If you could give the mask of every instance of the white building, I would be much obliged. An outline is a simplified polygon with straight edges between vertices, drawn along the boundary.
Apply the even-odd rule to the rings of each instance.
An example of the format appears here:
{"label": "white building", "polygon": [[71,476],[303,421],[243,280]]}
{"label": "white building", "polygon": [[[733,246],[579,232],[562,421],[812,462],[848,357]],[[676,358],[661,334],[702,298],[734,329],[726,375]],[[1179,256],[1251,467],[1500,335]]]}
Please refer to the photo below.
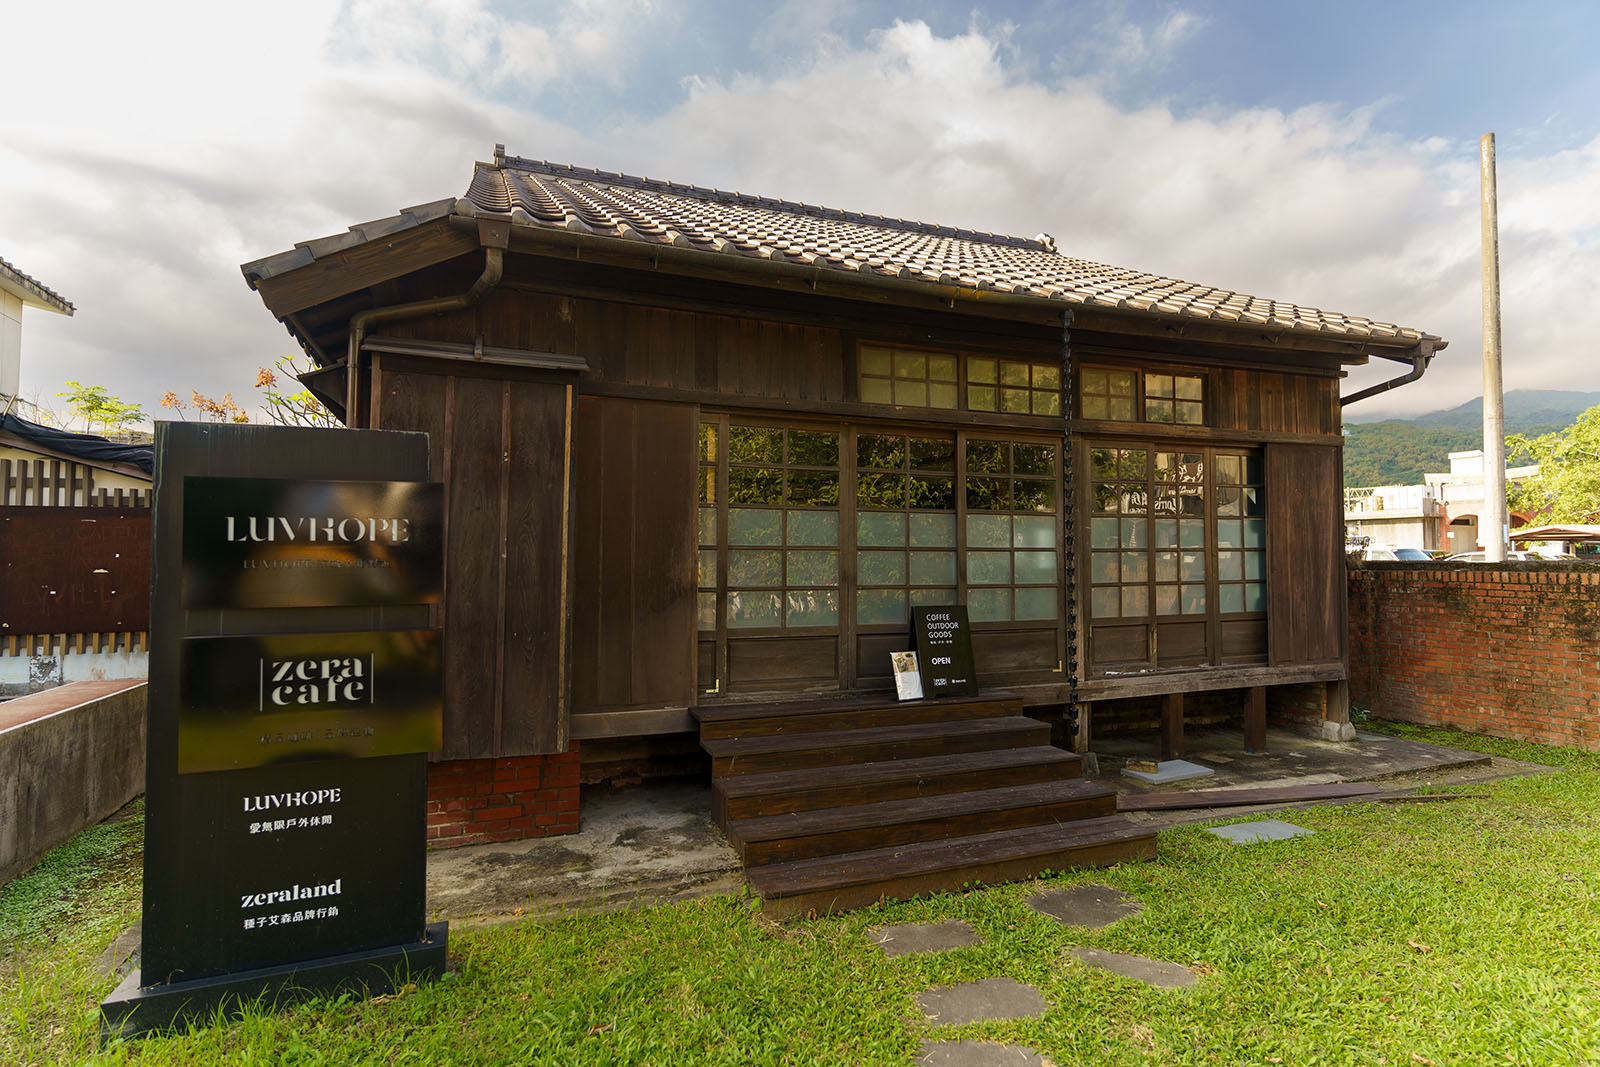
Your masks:
{"label": "white building", "polygon": [[8,409],[16,398],[19,388],[21,356],[21,327],[23,307],[33,307],[69,316],[74,314],[74,305],[0,258],[0,409]]}
{"label": "white building", "polygon": [[[1424,484],[1350,488],[1345,489],[1345,524],[1347,540],[1359,543],[1444,551],[1449,554],[1472,551],[1483,547],[1478,540],[1478,518],[1485,504],[1482,449],[1449,453],[1450,471],[1424,474]],[[1506,469],[1507,484],[1536,477],[1540,469],[1537,464]],[[1509,517],[1513,526],[1527,521],[1528,517],[1516,513]]]}

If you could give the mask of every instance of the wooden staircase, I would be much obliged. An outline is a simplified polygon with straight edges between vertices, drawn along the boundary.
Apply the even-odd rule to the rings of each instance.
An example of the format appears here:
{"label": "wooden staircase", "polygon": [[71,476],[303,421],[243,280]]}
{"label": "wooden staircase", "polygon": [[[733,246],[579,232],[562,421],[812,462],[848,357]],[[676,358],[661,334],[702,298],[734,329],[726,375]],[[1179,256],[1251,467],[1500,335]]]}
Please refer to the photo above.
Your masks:
{"label": "wooden staircase", "polygon": [[696,707],[702,746],[713,759],[713,815],[739,854],[768,916],[778,919],[847,910],[877,901],[1029,877],[1043,871],[1155,858],[1155,834],[1116,815],[1116,791],[1082,780],[1077,756],[1049,745],[1049,725],[1022,716],[1020,699],[1003,694],[967,699],[818,707],[801,704]]}

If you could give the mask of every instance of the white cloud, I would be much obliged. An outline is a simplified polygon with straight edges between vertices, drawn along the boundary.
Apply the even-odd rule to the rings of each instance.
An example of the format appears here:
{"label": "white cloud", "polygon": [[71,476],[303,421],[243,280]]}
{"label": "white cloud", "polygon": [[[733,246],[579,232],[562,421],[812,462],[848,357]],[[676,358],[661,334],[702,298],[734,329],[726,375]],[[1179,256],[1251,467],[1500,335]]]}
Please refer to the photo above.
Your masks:
{"label": "white cloud", "polygon": [[[1447,406],[1478,392],[1476,145],[1398,139],[1375,130],[1373,109],[1182,113],[1161,106],[1119,107],[1090,76],[1044,81],[1019,64],[1004,25],[940,37],[919,21],[895,22],[855,44],[833,35],[837,11],[793,8],[765,25],[814,35],[780,70],[688,79],[679,103],[654,117],[625,118],[602,136],[587,115],[556,116],[532,104],[538,90],[618,82],[670,12],[645,4],[572,3],[545,20],[519,19],[485,3],[295,0],[224,20],[217,5],[95,9],[92,33],[68,33],[84,16],[31,4],[15,29],[39,47],[18,49],[8,81],[46,89],[47,105],[0,116],[0,253],[80,305],[76,319],[30,314],[24,328],[24,387],[47,393],[71,376],[151,405],[167,387],[238,393],[291,342],[240,279],[238,264],[410,205],[462,193],[477,159],[502,140],[511,152],[1027,236],[1044,229],[1070,254],[1425,328],[1453,341],[1423,387],[1395,391],[1380,402],[1411,409]],[[1543,159],[1500,154],[1507,387],[1600,387],[1592,340],[1600,328],[1600,138]],[[1138,49],[1106,63],[1157,62],[1198,32],[1194,18],[1179,11],[1137,31]],[[1129,42],[1128,23],[1111,19],[1103,32]]]}

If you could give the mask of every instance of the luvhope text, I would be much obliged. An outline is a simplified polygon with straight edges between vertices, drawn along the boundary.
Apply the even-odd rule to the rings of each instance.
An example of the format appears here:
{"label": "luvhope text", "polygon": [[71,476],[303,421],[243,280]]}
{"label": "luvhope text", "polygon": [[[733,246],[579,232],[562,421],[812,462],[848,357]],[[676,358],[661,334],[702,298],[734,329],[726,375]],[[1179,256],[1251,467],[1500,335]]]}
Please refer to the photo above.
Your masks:
{"label": "luvhope text", "polygon": [[328,788],[269,794],[243,796],[243,811],[254,812],[341,803],[342,795],[340,787]]}
{"label": "luvhope text", "polygon": [[347,517],[227,516],[225,520],[227,542],[258,542],[359,543],[363,542],[397,544],[408,542],[411,536],[411,519],[397,517]]}

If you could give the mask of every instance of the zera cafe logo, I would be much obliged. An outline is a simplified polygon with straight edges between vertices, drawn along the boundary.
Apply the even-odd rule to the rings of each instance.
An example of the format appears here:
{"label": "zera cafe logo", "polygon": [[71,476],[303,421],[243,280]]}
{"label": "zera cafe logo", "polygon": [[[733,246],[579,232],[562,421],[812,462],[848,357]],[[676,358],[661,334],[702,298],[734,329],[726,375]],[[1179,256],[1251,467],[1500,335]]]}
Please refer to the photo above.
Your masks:
{"label": "zera cafe logo", "polygon": [[263,711],[293,707],[347,707],[373,703],[373,654],[351,656],[313,656],[260,660],[260,697],[258,710]]}

